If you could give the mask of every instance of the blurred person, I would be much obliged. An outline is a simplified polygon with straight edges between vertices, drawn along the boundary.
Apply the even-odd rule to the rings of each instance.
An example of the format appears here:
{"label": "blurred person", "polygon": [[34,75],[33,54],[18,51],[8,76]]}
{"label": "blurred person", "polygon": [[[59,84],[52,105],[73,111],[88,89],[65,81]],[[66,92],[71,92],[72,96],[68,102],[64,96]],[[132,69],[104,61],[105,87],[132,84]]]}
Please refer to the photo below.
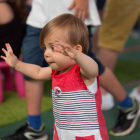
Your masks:
{"label": "blurred person", "polygon": [[[24,33],[23,27],[26,21],[27,16],[28,14],[28,12],[26,8],[25,2],[21,0],[0,0],[0,55],[4,55],[4,54],[1,49],[4,48],[5,48],[5,43],[8,42],[13,46],[13,50],[15,54],[18,58],[20,57],[22,42],[23,37]],[[0,57],[0,61],[4,61],[1,59]]]}
{"label": "blurred person", "polygon": [[[113,96],[109,93],[105,89],[101,87],[102,99],[102,110],[109,110],[113,108],[114,104]],[[97,44],[98,40],[98,34],[100,26],[96,29],[96,31],[93,36],[92,39],[93,49],[92,49],[95,54],[99,57],[100,57],[99,52],[98,54],[99,50],[98,43]],[[99,0],[97,1],[97,5],[98,11],[101,19],[102,21],[103,15],[104,10],[103,9],[105,4],[105,0]],[[133,29],[132,33],[131,33],[133,37],[138,38],[139,35],[138,30],[138,21],[137,21]],[[134,88],[133,92],[132,90],[133,94],[131,95],[135,95],[139,98],[136,99],[140,98],[138,93],[137,90],[138,89],[140,88],[135,87],[137,88]],[[112,10],[114,13],[113,9]],[[106,19],[107,21],[107,18]],[[110,27],[111,29],[111,26]],[[102,54],[103,56],[103,53]]]}
{"label": "blurred person", "polygon": [[[101,89],[102,99],[102,110],[111,110],[115,105],[113,95],[108,92],[101,86],[100,89]],[[92,50],[98,58],[101,56],[97,55],[100,53],[98,53],[99,51],[98,42],[98,38],[99,30],[100,26],[98,26],[95,33],[94,34],[92,38],[92,42],[94,47],[93,48]],[[106,0],[97,0],[97,6],[99,14],[101,21],[102,22],[104,10],[104,8]]]}
{"label": "blurred person", "polygon": [[[100,47],[99,51],[100,61],[102,64],[106,66],[113,71],[117,61],[118,53],[118,52],[122,51],[128,37],[134,26],[136,22],[139,17],[140,13],[140,0],[137,0],[134,2],[131,0],[130,1],[124,0],[123,1],[119,0],[118,1],[112,0],[106,0],[103,19],[102,21],[102,25],[100,26],[99,35],[99,39],[98,46]],[[113,105],[109,103],[113,101],[112,100],[110,96],[106,91],[101,88],[104,100],[102,101],[106,100],[108,102],[105,102],[106,105],[111,107]],[[129,23],[129,24],[126,23],[130,22]]]}
{"label": "blurred person", "polygon": [[103,115],[101,111],[101,97],[99,81],[98,70],[98,66],[96,62],[90,57],[86,55],[88,51],[89,47],[88,35],[89,35],[87,26],[84,22],[75,16],[71,14],[62,14],[53,19],[46,24],[43,28],[40,35],[40,46],[44,51],[44,57],[50,67],[40,67],[36,65],[21,62],[17,58],[13,53],[10,45],[6,44],[7,52],[4,48],[3,50],[6,56],[7,57],[1,56],[5,61],[8,65],[20,72],[34,79],[39,80],[52,80],[52,98],[53,102],[54,124],[54,140],[67,140],[65,139],[74,140],[90,139],[103,140],[109,140],[105,122]]}
{"label": "blurred person", "polygon": [[[139,113],[139,106],[137,101],[131,98],[127,95],[125,91],[111,71],[103,66],[94,56],[91,50],[92,49],[91,42],[91,36],[92,38],[90,27],[89,25],[96,26],[100,24],[100,22],[97,11],[96,7],[95,2],[91,0],[87,1],[83,0],[74,0],[64,1],[58,2],[57,0],[49,1],[41,0],[43,1],[34,0],[33,2],[32,9],[27,21],[28,26],[27,29],[27,33],[25,38],[23,42],[23,62],[29,63],[36,64],[43,67],[44,62],[44,58],[42,57],[44,52],[39,48],[39,38],[41,30],[45,24],[55,17],[61,14],[66,13],[71,13],[75,15],[83,20],[86,19],[85,22],[88,27],[89,31],[89,37],[90,47],[88,53],[88,55],[94,59],[98,63],[99,69],[100,81],[102,86],[111,93],[112,93],[121,108],[121,109],[117,122],[121,122],[121,125],[117,126],[122,131],[121,135],[126,135],[130,133],[134,129]],[[19,128],[20,132],[18,131],[12,135],[1,139],[3,140],[14,139],[18,137],[23,136],[28,132],[32,131],[32,138],[35,137],[41,138],[44,140],[48,139],[45,133],[44,134],[45,128],[43,124],[42,125],[40,110],[41,106],[41,102],[43,91],[43,82],[31,79],[25,76],[26,92],[27,107],[28,115],[27,122],[24,127]],[[131,124],[126,119],[127,114],[131,113],[134,109],[136,111],[133,118],[131,118]],[[128,127],[124,129],[124,126],[127,124]],[[29,138],[26,134],[26,139],[30,139]],[[125,115],[122,111],[124,112],[125,109]],[[121,119],[123,116],[123,120]]]}
{"label": "blurred person", "polygon": [[107,0],[106,3],[104,11],[104,15],[101,27],[100,26],[99,37],[99,44],[98,42],[100,49],[100,60],[102,63],[113,71],[117,61],[118,52],[122,51],[127,39],[128,39],[129,35],[133,28],[137,20],[140,16],[140,0],[134,0],[136,1],[130,0],[131,1],[123,0],[124,1],[118,0],[119,1],[111,0]]}
{"label": "blurred person", "polygon": [[[124,1],[118,0],[119,1],[111,0],[107,0],[105,5],[104,14],[101,27],[100,26],[99,35],[99,40],[98,45],[100,48],[99,54],[101,63],[106,66],[111,70],[113,71],[117,61],[118,53],[118,52],[122,51],[127,39],[128,39],[129,35],[133,28],[137,20],[140,16],[140,0],[134,0],[136,1],[130,0],[131,1],[123,0]],[[115,130],[115,129],[111,131],[111,134],[114,134],[112,135],[119,133],[119,130]],[[135,91],[135,95],[136,93],[138,98],[139,94],[138,95]],[[133,96],[134,94],[134,90],[132,95]]]}
{"label": "blurred person", "polygon": [[[114,106],[115,105],[113,96],[101,86],[100,89],[101,89],[102,97],[102,110],[111,110]],[[98,55],[99,49],[98,45],[97,41],[98,43],[98,38],[99,30],[100,26],[98,26],[98,28],[97,26],[93,36],[92,37],[92,45],[93,43],[92,51],[94,52],[95,56],[99,58],[100,56]],[[99,14],[101,21],[102,21],[104,11],[104,7],[106,0],[97,0],[97,2],[96,2]]]}

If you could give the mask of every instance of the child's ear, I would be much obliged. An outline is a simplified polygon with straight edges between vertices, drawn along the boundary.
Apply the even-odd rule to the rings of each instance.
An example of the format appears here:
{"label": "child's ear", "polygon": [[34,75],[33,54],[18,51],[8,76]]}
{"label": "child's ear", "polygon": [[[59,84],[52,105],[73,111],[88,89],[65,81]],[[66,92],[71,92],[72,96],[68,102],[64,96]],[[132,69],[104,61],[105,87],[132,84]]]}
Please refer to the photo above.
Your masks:
{"label": "child's ear", "polygon": [[75,49],[81,52],[82,52],[82,46],[81,45],[77,45],[73,47],[75,48]]}

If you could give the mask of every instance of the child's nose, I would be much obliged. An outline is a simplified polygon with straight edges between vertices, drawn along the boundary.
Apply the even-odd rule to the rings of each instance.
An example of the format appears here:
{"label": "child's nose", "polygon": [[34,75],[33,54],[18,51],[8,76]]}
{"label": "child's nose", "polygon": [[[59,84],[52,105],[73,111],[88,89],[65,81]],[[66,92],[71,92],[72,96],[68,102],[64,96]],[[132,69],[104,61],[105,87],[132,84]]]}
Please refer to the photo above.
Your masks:
{"label": "child's nose", "polygon": [[47,57],[51,56],[50,55],[49,49],[46,49],[44,53],[45,56]]}

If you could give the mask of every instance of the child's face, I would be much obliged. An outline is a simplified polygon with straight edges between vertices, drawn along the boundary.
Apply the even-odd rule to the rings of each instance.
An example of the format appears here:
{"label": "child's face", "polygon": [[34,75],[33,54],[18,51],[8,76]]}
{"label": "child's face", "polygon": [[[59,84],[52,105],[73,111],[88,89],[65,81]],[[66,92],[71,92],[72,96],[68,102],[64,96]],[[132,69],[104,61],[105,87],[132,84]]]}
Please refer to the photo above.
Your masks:
{"label": "child's face", "polygon": [[44,52],[44,57],[47,62],[53,70],[61,71],[61,73],[64,73],[68,71],[75,63],[75,61],[68,56],[66,56],[60,53],[53,50],[53,49],[56,45],[55,39],[57,39],[64,42],[65,43],[67,42],[65,41],[64,40],[64,32],[61,30],[57,30],[53,32],[49,37],[45,38],[44,43],[46,47],[45,51]]}

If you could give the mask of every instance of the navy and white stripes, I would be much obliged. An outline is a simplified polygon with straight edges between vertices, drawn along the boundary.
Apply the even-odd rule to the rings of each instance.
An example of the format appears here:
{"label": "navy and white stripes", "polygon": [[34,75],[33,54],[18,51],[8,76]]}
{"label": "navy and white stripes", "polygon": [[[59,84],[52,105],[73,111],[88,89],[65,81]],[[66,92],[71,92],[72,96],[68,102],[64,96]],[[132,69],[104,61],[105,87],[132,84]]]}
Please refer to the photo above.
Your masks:
{"label": "navy and white stripes", "polygon": [[60,96],[56,95],[54,91],[52,91],[53,106],[53,110],[56,126],[61,129],[72,130],[85,130],[85,127],[87,131],[88,130],[99,129],[99,125],[97,116],[97,112],[95,98],[94,94],[92,94],[87,90],[79,90],[81,91],[69,92],[62,92]]}

